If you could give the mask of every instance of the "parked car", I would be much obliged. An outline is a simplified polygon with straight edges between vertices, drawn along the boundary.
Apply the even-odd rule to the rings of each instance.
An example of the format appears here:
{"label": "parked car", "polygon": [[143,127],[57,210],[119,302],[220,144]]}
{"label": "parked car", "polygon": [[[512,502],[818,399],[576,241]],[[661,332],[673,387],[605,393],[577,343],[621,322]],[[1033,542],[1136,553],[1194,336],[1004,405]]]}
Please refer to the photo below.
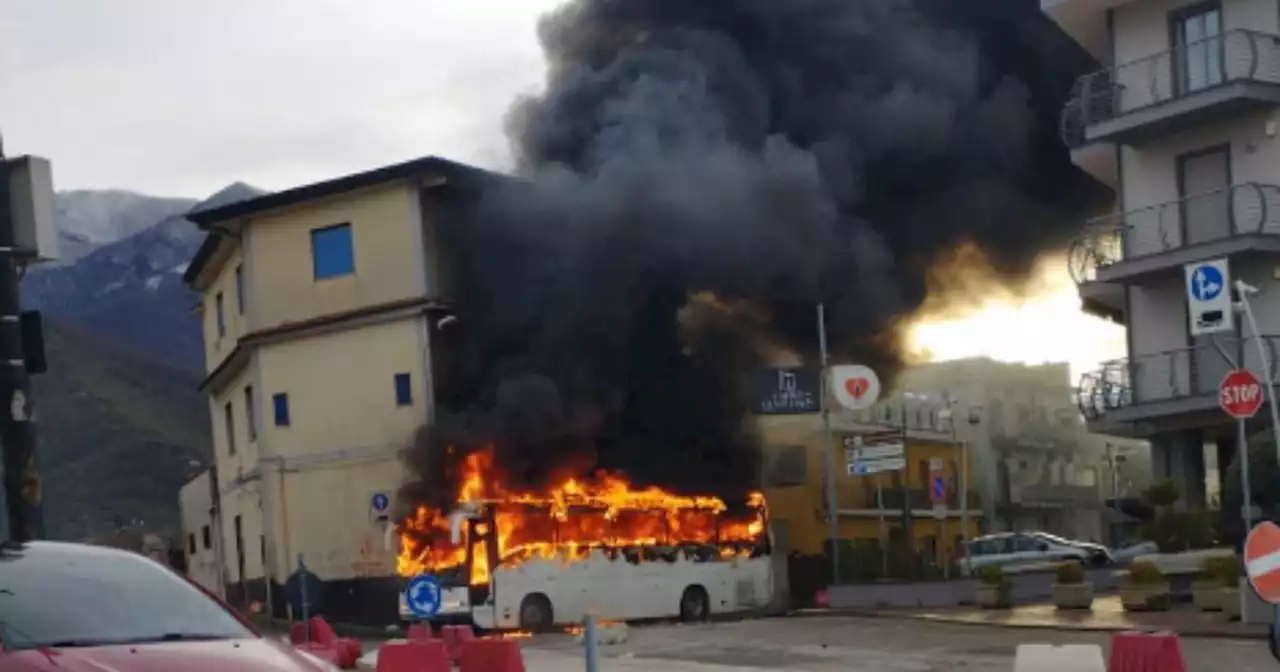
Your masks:
{"label": "parked car", "polygon": [[1111,552],[1117,564],[1126,565],[1143,556],[1157,554],[1160,552],[1158,547],[1155,542],[1143,540],[1128,541],[1118,547]]}
{"label": "parked car", "polygon": [[1005,532],[978,537],[968,542],[966,557],[959,561],[961,574],[968,575],[985,566],[999,566],[1008,571],[1035,565],[1045,565],[1068,560],[1075,560],[1086,566],[1107,566],[1112,563],[1110,553],[1105,547],[1087,542],[1072,541],[1041,532]]}
{"label": "parked car", "polygon": [[128,551],[69,543],[38,542],[21,545],[0,544],[0,672],[156,672],[161,671],[210,672],[230,670],[272,672],[330,672],[338,668],[312,655],[262,635],[226,604],[182,576],[151,559]]}

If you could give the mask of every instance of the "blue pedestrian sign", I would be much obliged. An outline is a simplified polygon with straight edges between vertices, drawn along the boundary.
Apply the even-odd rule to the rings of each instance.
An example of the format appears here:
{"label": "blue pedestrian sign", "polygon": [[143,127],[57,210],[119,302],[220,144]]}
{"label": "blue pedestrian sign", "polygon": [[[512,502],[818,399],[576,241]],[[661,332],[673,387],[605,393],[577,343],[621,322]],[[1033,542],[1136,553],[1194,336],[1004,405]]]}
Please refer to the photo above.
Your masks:
{"label": "blue pedestrian sign", "polygon": [[1231,279],[1227,259],[1191,262],[1184,267],[1190,336],[1206,335],[1234,331],[1233,306],[1230,289]]}
{"label": "blue pedestrian sign", "polygon": [[371,503],[372,509],[376,512],[384,512],[388,510],[390,505],[390,498],[384,493],[379,492],[374,494],[371,499]]}
{"label": "blue pedestrian sign", "polygon": [[947,493],[946,483],[944,477],[940,475],[935,475],[932,479],[930,495],[932,499],[935,503],[940,503],[945,502]]}
{"label": "blue pedestrian sign", "polygon": [[419,619],[430,619],[440,610],[442,599],[441,585],[434,577],[427,575],[420,575],[409,581],[404,590],[405,603],[409,611]]}

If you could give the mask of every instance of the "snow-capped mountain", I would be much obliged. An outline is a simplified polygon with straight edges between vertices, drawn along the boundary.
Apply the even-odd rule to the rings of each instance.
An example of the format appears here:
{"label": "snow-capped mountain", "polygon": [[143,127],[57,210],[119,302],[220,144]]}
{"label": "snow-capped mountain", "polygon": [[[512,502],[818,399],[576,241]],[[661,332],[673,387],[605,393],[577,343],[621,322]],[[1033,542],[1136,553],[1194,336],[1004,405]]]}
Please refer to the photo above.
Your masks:
{"label": "snow-capped mountain", "polygon": [[55,203],[59,228],[60,258],[57,265],[68,265],[96,248],[129,237],[167,218],[184,213],[197,203],[194,199],[154,197],[123,190],[76,190],[57,193]]}
{"label": "snow-capped mountain", "polygon": [[[130,347],[187,368],[199,369],[203,358],[199,319],[191,312],[197,297],[182,283],[182,275],[204,236],[183,214],[194,208],[210,208],[262,194],[261,190],[237,182],[200,203],[193,200],[154,198],[126,192],[73,192],[68,200],[59,195],[59,228],[64,246],[69,237],[85,245],[76,257],[65,253],[62,263],[33,268],[22,281],[24,304],[123,346]],[[155,215],[155,219],[140,225],[139,218]]]}

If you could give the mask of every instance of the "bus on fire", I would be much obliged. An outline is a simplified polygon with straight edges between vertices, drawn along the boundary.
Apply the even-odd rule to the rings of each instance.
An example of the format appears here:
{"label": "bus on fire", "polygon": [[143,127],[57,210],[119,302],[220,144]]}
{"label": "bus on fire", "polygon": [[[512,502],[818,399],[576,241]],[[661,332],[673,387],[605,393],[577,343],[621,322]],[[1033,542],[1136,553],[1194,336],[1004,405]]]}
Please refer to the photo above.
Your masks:
{"label": "bus on fire", "polygon": [[[735,515],[717,498],[682,498],[649,488],[647,496],[607,498],[559,494],[546,497],[521,496],[472,500],[459,505],[448,517],[433,516],[437,529],[447,519],[449,540],[425,549],[402,531],[401,572],[406,582],[420,573],[432,573],[442,585],[441,606],[433,622],[468,622],[485,629],[514,629],[534,631],[582,623],[588,613],[607,620],[681,619],[694,622],[713,615],[758,609],[767,606],[773,589],[766,507],[762,494],[752,494],[743,512]],[[400,613],[404,621],[415,620],[401,594]],[[430,515],[419,511],[419,524]]]}

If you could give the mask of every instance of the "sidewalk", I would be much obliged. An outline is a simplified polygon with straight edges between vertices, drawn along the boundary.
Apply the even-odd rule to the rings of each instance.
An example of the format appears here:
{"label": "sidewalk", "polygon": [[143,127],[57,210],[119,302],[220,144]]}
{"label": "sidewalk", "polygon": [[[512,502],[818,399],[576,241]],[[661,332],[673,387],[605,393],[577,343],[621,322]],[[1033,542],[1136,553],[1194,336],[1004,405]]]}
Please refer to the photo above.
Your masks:
{"label": "sidewalk", "polygon": [[826,611],[831,615],[852,615],[910,619],[951,624],[1075,631],[1171,631],[1185,637],[1264,639],[1268,633],[1268,626],[1229,622],[1222,613],[1202,612],[1186,607],[1163,612],[1126,612],[1116,596],[1097,597],[1091,611],[1060,611],[1050,604],[1020,606],[1007,610],[991,610],[975,608]]}

